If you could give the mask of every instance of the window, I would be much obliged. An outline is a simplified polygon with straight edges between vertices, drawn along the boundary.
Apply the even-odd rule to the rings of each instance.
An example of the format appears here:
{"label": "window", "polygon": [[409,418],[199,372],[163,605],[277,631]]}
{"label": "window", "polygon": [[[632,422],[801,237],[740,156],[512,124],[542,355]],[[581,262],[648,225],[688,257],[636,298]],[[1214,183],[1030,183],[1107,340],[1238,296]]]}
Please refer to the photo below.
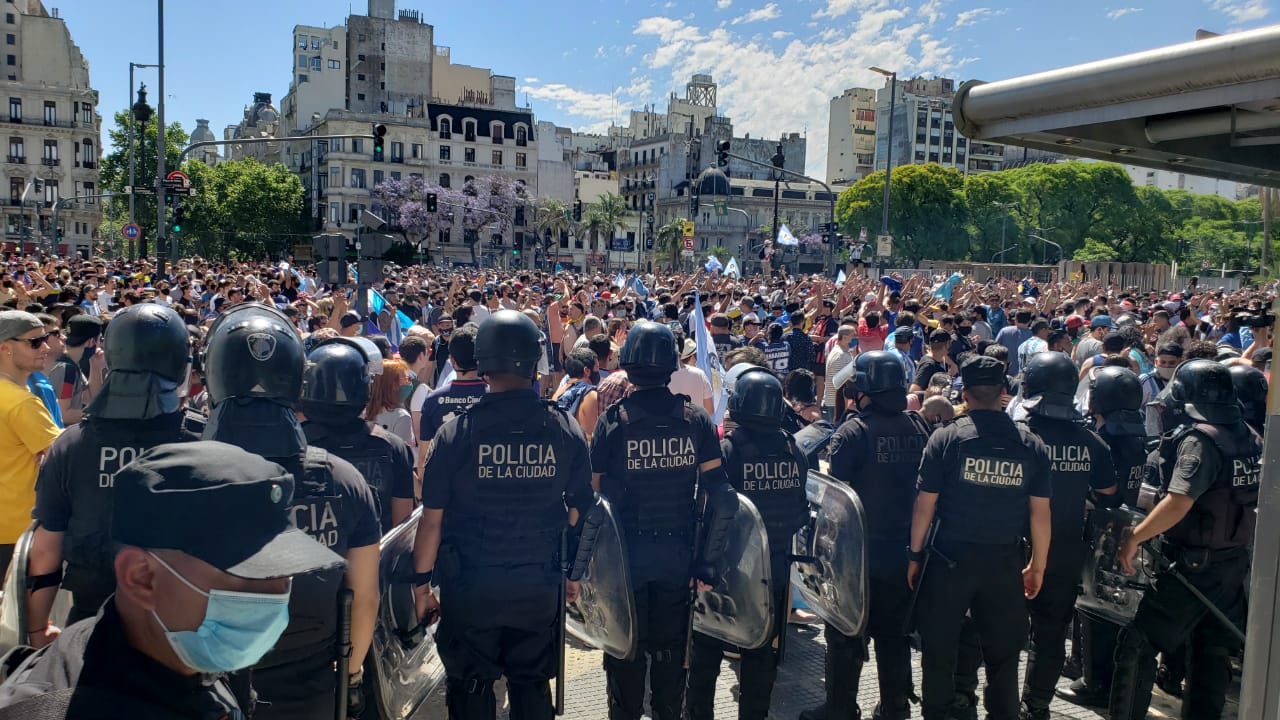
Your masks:
{"label": "window", "polygon": [[517,146],[527,146],[527,129],[521,125],[516,131],[516,142]]}
{"label": "window", "polygon": [[515,166],[518,168],[523,168],[527,167],[527,158],[526,153],[520,152],[515,153]]}
{"label": "window", "polygon": [[373,172],[372,177],[373,186],[376,187],[384,182],[384,171],[375,169]]}
{"label": "window", "polygon": [[[6,232],[11,235],[17,235],[20,231],[20,224],[21,216],[15,215],[7,215]],[[13,202],[17,202],[16,198]]]}
{"label": "window", "polygon": [[464,140],[467,142],[474,142],[476,138],[476,125],[474,121],[469,120],[464,122]]}
{"label": "window", "polygon": [[87,103],[82,104],[82,122],[92,125],[94,121],[93,107]]}
{"label": "window", "polygon": [[451,161],[451,146],[447,145],[441,145],[439,149],[439,159],[443,161]]}
{"label": "window", "polygon": [[6,34],[6,45],[16,45],[16,34]]}
{"label": "window", "polygon": [[56,125],[56,101],[44,101],[44,124],[48,126]]}
{"label": "window", "polygon": [[380,88],[381,90],[385,90],[386,88],[386,83],[384,82],[380,82]]}
{"label": "window", "polygon": [[59,189],[57,180],[46,180],[44,183],[44,201],[48,206],[58,202],[59,198]]}
{"label": "window", "polygon": [[330,167],[329,182],[331,187],[342,187],[343,172],[341,167]]}
{"label": "window", "polygon": [[492,123],[491,126],[491,135],[490,135],[492,143],[497,144],[502,144],[503,140],[503,125],[500,123]]}
{"label": "window", "polygon": [[364,93],[359,93],[358,92],[357,97],[359,101],[363,101],[367,98],[366,97]]}
{"label": "window", "polygon": [[366,78],[364,74],[357,74],[357,80],[362,82],[366,80]]}
{"label": "window", "polygon": [[23,115],[22,110],[22,100],[19,98],[10,98],[10,109],[9,113],[10,117],[10,122],[21,123]]}
{"label": "window", "polygon": [[45,140],[43,147],[43,156],[44,164],[53,166],[58,164],[58,144],[57,140]]}
{"label": "window", "polygon": [[442,244],[446,244],[450,243],[451,235],[451,229],[447,228],[439,230],[439,242]]}
{"label": "window", "polygon": [[23,137],[11,137],[9,143],[9,148],[8,161],[11,163],[25,163],[25,150]]}
{"label": "window", "polygon": [[439,177],[439,183],[440,187],[445,188],[449,188],[451,185],[451,176],[447,173],[442,173]]}
{"label": "window", "polygon": [[361,154],[364,152],[363,147],[364,140],[360,138],[356,138],[351,140],[352,147],[351,152],[357,154]]}
{"label": "window", "polygon": [[[364,54],[360,54],[356,57],[358,57],[358,61],[365,61],[366,57]],[[361,36],[361,40],[363,40],[365,36]]]}
{"label": "window", "polygon": [[16,56],[11,54],[6,56],[6,64],[9,66],[16,66]]}
{"label": "window", "polygon": [[322,72],[322,58],[318,56],[313,56],[310,60],[310,66],[313,71],[318,72]]}
{"label": "window", "polygon": [[317,36],[311,36],[311,48],[314,50],[319,50],[321,42],[321,38]]}
{"label": "window", "polygon": [[302,54],[297,56],[297,63],[298,67],[304,70],[308,68],[309,64],[308,55]]}
{"label": "window", "polygon": [[359,222],[360,214],[366,209],[365,205],[358,203],[348,203],[348,214],[349,222],[354,223]]}
{"label": "window", "polygon": [[419,159],[424,157],[424,148],[422,144],[412,144],[411,148],[412,158]]}
{"label": "window", "polygon": [[336,225],[341,225],[341,203],[335,202],[330,204],[329,205],[329,218],[330,222]]}
{"label": "window", "polygon": [[475,148],[464,148],[464,162],[473,163],[475,162]]}
{"label": "window", "polygon": [[24,178],[10,177],[10,200],[11,204],[17,204],[20,202],[22,194],[25,188],[25,182]]}
{"label": "window", "polygon": [[391,142],[391,162],[403,162],[403,142]]}
{"label": "window", "polygon": [[340,69],[340,61],[331,59],[328,62],[328,69]]}
{"label": "window", "polygon": [[447,118],[443,118],[439,120],[439,139],[451,139],[451,120]]}
{"label": "window", "polygon": [[328,189],[329,183],[329,178],[328,174],[321,173],[317,175],[318,184],[318,190],[322,192]]}
{"label": "window", "polygon": [[503,155],[502,151],[492,151],[491,159],[491,163],[496,166],[501,166],[503,163]]}
{"label": "window", "polygon": [[401,180],[401,173],[398,171],[390,171],[390,177],[395,180]]}
{"label": "window", "polygon": [[[83,196],[95,195],[95,184],[92,182],[85,182],[83,185]],[[85,200],[85,204],[96,204],[96,198],[90,198]]]}
{"label": "window", "polygon": [[15,24],[15,15],[12,13],[6,13],[6,23],[11,24]]}
{"label": "window", "polygon": [[297,38],[298,48],[302,49],[306,49],[308,46],[308,36],[304,35],[299,35]]}
{"label": "window", "polygon": [[298,74],[298,84],[306,83],[309,82],[309,76],[306,74]]}
{"label": "window", "polygon": [[358,168],[353,168],[350,172],[350,183],[352,188],[362,189],[366,189],[366,173],[364,169]]}

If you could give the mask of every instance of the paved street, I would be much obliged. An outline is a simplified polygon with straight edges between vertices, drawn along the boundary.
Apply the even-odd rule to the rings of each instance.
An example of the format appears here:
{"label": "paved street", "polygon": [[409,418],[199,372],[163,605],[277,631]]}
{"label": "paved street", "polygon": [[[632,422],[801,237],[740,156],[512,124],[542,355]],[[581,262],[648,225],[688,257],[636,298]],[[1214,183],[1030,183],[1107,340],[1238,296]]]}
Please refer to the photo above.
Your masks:
{"label": "paved street", "polygon": [[[791,626],[788,649],[775,687],[770,718],[774,720],[796,720],[800,712],[821,702],[824,649],[821,626],[805,627]],[[574,720],[598,720],[607,717],[605,681],[600,653],[571,641],[567,664],[566,718]],[[726,662],[723,667],[716,698],[716,717],[731,720],[736,719],[737,663]],[[874,658],[864,671],[859,699],[865,717],[869,717],[878,700]],[[1056,700],[1052,707],[1054,720],[1105,720],[1105,715]],[[1149,716],[1153,718],[1177,718],[1179,710],[1178,702],[1158,691]],[[419,720],[444,720],[443,687],[439,695],[433,698],[419,715]],[[1225,718],[1232,720],[1237,717],[1234,692]],[[918,691],[920,681],[918,653],[915,657],[915,682]],[[913,707],[913,718],[920,717],[918,707]],[[498,717],[506,719],[508,715],[502,711]]]}

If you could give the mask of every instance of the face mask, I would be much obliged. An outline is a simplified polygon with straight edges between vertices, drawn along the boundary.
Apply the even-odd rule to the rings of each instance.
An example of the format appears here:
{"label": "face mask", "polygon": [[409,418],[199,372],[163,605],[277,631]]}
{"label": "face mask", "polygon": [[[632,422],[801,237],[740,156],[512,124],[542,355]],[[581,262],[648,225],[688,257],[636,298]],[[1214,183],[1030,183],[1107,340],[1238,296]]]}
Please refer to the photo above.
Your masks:
{"label": "face mask", "polygon": [[205,618],[195,631],[169,631],[156,612],[151,611],[176,655],[186,666],[204,673],[230,672],[255,665],[275,644],[289,623],[288,605],[290,593],[266,594],[212,590],[205,592],[196,587],[159,557],[148,553],[191,590],[209,599]]}
{"label": "face mask", "polygon": [[401,404],[407,403],[412,394],[414,389],[411,384],[401,386],[399,395]]}
{"label": "face mask", "polygon": [[1164,380],[1168,380],[1172,378],[1176,368],[1157,367],[1155,369],[1157,376]]}
{"label": "face mask", "polygon": [[962,337],[967,336],[972,332],[972,326],[961,326],[957,328],[957,334]]}

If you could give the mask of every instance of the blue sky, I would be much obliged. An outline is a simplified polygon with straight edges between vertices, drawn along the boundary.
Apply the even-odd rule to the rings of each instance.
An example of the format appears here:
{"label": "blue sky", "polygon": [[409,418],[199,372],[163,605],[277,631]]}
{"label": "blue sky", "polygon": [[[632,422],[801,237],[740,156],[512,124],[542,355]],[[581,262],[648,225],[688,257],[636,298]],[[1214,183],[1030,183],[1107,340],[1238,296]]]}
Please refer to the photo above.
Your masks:
{"label": "blue sky", "polygon": [[[518,102],[530,104],[539,118],[577,129],[599,130],[650,102],[664,110],[669,92],[681,94],[692,72],[711,72],[719,84],[719,105],[740,134],[775,137],[784,132],[808,132],[808,172],[823,173],[829,99],[850,86],[880,87],[884,80],[865,69],[873,64],[907,74],[995,80],[1190,40],[1199,27],[1221,32],[1260,27],[1276,22],[1271,0],[1041,0],[1007,3],[988,0],[548,0],[532,3],[503,0],[471,0],[450,3],[398,0],[398,9],[419,9],[435,29],[436,44],[450,46],[454,63],[481,66],[517,78]],[[167,118],[193,130],[196,117],[208,118],[217,137],[225,125],[238,122],[254,91],[271,92],[278,105],[291,77],[293,25],[341,25],[350,12],[364,14],[367,0],[169,0],[166,4]],[[153,63],[156,57],[155,0],[44,0],[59,11],[91,65],[92,82],[101,95],[100,111],[106,117],[128,105],[128,62]],[[155,71],[139,70],[138,78],[147,82],[154,102]]]}

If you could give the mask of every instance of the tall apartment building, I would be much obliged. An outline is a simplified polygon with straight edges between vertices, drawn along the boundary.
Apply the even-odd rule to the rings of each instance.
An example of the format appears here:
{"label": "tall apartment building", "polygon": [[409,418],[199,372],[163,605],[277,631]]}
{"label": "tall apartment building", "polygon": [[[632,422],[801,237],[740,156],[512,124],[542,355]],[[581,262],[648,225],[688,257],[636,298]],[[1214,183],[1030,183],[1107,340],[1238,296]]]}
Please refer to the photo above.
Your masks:
{"label": "tall apartment building", "polygon": [[[983,142],[971,142],[956,131],[951,111],[956,85],[954,80],[947,78],[913,78],[899,81],[893,102],[892,162],[894,167],[909,164],[937,163],[960,171],[965,174],[998,170],[1004,168],[1006,147],[1000,144]],[[883,170],[890,143],[888,135],[890,99],[889,84],[887,80],[884,87],[878,91],[875,108],[876,133],[875,170]]]}
{"label": "tall apartment building", "polygon": [[54,206],[60,199],[99,194],[100,118],[97,112],[98,94],[91,86],[88,62],[72,39],[63,20],[45,8],[40,0],[10,0],[3,5],[4,63],[0,85],[7,91],[9,112],[0,118],[8,137],[8,151],[0,165],[0,171],[8,181],[9,193],[4,202],[5,226],[4,251],[56,248],[59,254],[77,254],[88,258],[101,220],[101,202],[87,198],[58,211],[58,229],[53,227]]}
{"label": "tall apartment building", "polygon": [[875,168],[876,136],[876,91],[868,88],[850,88],[830,101],[826,178],[829,184],[839,183],[844,184],[855,182],[872,173]]}
{"label": "tall apartment building", "polygon": [[283,120],[282,134],[290,134],[304,129],[324,115],[329,109],[346,107],[348,54],[346,26],[328,28],[305,25],[296,25],[292,34],[294,64],[288,92],[282,99],[281,105]]}

